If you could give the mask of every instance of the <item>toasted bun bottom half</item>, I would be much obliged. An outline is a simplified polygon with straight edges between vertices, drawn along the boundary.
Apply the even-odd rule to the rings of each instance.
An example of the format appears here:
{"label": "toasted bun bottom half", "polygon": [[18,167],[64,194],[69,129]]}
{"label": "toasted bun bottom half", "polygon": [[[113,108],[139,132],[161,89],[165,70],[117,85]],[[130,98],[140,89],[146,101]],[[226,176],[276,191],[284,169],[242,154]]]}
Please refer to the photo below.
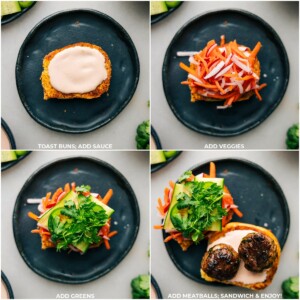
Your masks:
{"label": "toasted bun bottom half", "polygon": [[211,277],[206,274],[202,269],[200,270],[201,276],[204,280],[212,282],[220,282],[226,284],[243,287],[254,290],[260,290],[265,288],[270,285],[277,270],[280,259],[281,250],[280,245],[275,235],[269,230],[262,227],[257,226],[250,224],[236,222],[232,222],[223,227],[222,232],[217,232],[211,235],[208,241],[208,245],[225,236],[225,234],[231,231],[240,230],[252,230],[256,232],[260,233],[272,239],[276,247],[277,251],[277,256],[274,261],[271,267],[265,270],[266,272],[266,278],[263,282],[259,282],[252,284],[247,284],[242,282],[234,281],[221,281]]}
{"label": "toasted bun bottom half", "polygon": [[[62,48],[54,50],[45,56],[43,62],[43,71],[41,75],[41,82],[43,87],[44,93],[44,99],[47,100],[51,98],[64,99],[70,99],[79,98],[88,100],[89,99],[99,98],[103,94],[108,91],[110,85],[112,69],[110,60],[106,52],[100,47],[96,45],[82,42],[79,42],[74,44],[68,45]],[[98,85],[95,90],[85,93],[72,93],[66,94],[61,92],[57,90],[51,85],[50,78],[48,70],[49,65],[54,56],[60,52],[66,49],[71,48],[76,46],[87,47],[98,50],[105,58],[105,68],[107,72],[107,78]]]}
{"label": "toasted bun bottom half", "polygon": [[[197,93],[192,93],[191,91],[191,102],[202,101],[214,102],[225,101],[226,99],[227,98],[222,99],[212,98],[203,96]],[[237,100],[238,102],[241,101],[249,100],[255,93],[255,92],[251,90],[251,91],[245,93]],[[254,73],[255,73],[260,77],[261,70],[260,67],[260,63],[258,59],[256,58],[254,62],[253,69]],[[196,68],[197,67],[193,64],[190,64],[190,68],[194,69],[195,70]],[[190,78],[189,81],[191,80]]]}

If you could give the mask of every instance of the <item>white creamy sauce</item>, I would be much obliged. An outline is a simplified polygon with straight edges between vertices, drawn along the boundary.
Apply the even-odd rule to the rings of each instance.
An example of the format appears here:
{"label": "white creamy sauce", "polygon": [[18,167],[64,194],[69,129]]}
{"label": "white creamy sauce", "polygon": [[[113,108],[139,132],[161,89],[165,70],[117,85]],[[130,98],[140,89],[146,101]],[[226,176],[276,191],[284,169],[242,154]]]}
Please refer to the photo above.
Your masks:
{"label": "white creamy sauce", "polygon": [[155,289],[151,283],[151,290],[150,299],[157,299],[157,294]]}
{"label": "white creamy sauce", "polygon": [[51,85],[57,90],[65,94],[72,93],[84,93],[91,92],[107,78],[107,72],[105,68],[105,57],[97,50],[92,48],[79,46],[65,49],[54,56],[49,65],[48,69]]}
{"label": "white creamy sauce", "polygon": [[[263,282],[266,278],[267,274],[265,270],[259,273],[252,272],[247,270],[244,266],[244,262],[241,258],[239,268],[237,274],[230,280],[229,281],[239,282],[243,282],[245,284],[253,284],[259,282]],[[238,248],[242,240],[247,234],[255,232],[256,231],[250,230],[235,230],[233,231],[227,232],[224,236],[210,244],[208,246],[207,250],[216,245],[221,243],[229,245],[237,252],[238,252]]]}
{"label": "white creamy sauce", "polygon": [[157,149],[157,146],[155,141],[152,135],[151,134],[150,141],[150,149]]}
{"label": "white creamy sauce", "polygon": [[9,150],[11,149],[11,145],[7,134],[5,130],[1,127],[1,149],[4,150]]}
{"label": "white creamy sauce", "polygon": [[9,296],[6,286],[2,280],[1,281],[1,299],[9,299]]}

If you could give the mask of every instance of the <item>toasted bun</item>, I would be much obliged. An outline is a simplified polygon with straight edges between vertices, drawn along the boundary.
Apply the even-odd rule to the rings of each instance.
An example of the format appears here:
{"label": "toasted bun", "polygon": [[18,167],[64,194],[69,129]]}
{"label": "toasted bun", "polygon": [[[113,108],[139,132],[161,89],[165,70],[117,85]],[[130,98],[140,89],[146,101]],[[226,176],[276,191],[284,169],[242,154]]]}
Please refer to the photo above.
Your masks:
{"label": "toasted bun", "polygon": [[236,222],[232,222],[223,227],[222,232],[217,232],[211,235],[208,241],[208,245],[214,242],[224,236],[228,232],[238,230],[252,230],[267,236],[273,240],[275,244],[277,250],[277,254],[278,254],[270,268],[266,270],[266,278],[263,282],[259,282],[252,284],[246,284],[242,282],[232,281],[220,281],[207,275],[202,268],[200,271],[202,278],[209,282],[215,281],[223,283],[242,287],[254,290],[260,290],[265,288],[270,285],[277,270],[280,258],[281,250],[280,245],[276,237],[271,231],[261,227],[250,224]]}
{"label": "toasted bun", "polygon": [[[192,93],[191,91],[191,102],[200,101],[207,101],[211,102],[220,101],[224,101],[225,99],[210,98],[208,97],[203,96],[197,93]],[[248,100],[256,93],[252,90],[250,91],[245,93],[236,101],[243,101]],[[260,63],[258,59],[256,58],[254,62],[253,69],[254,73],[255,73],[260,77],[261,70],[260,67]],[[190,64],[190,68],[195,69],[196,69],[195,65],[194,64]]]}
{"label": "toasted bun", "polygon": [[[44,99],[47,100],[51,98],[64,99],[71,99],[75,98],[90,99],[99,98],[103,94],[108,91],[110,84],[112,70],[111,67],[111,63],[109,58],[106,52],[99,46],[88,43],[79,42],[79,43],[72,44],[59,49],[53,51],[46,55],[43,61],[43,71],[41,75],[41,80],[44,92]],[[95,49],[99,51],[104,56],[105,60],[105,68],[107,72],[107,78],[99,85],[98,85],[96,89],[87,93],[74,93],[66,94],[61,92],[57,90],[51,85],[50,78],[48,71],[48,67],[51,61],[55,55],[64,50],[70,48],[74,47],[76,46],[87,47]]]}

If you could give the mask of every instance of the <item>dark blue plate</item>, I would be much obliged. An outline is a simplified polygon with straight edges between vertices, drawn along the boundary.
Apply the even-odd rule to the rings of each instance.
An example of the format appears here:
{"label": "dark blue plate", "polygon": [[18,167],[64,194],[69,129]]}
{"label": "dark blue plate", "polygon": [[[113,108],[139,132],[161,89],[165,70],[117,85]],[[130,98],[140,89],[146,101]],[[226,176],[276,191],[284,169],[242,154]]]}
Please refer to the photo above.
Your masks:
{"label": "dark blue plate", "polygon": [[[112,18],[96,10],[72,10],[55,13],[44,19],[32,29],[21,46],[16,65],[16,76],[17,86],[20,98],[25,108],[31,117],[40,124],[52,130],[70,133],[82,133],[91,131],[103,126],[113,120],[126,106],[134,95],[139,79],[139,61],[135,47],[130,37],[123,27]],[[99,98],[90,100],[78,99],[61,100],[55,99],[43,100],[43,91],[40,79],[42,71],[42,63],[44,56],[52,51],[77,42],[86,42],[100,46],[107,52],[112,64],[112,75],[110,87],[108,93],[104,94]]]}
{"label": "dark blue plate", "polygon": [[[16,144],[12,133],[6,122],[1,118],[1,125],[4,130],[6,133],[10,142],[12,150],[13,149],[17,149]],[[25,155],[18,157],[18,159],[17,160],[1,163],[1,171],[4,171],[12,167],[17,164],[21,161],[31,153],[31,151],[28,151]]]}
{"label": "dark blue plate", "polygon": [[158,135],[154,128],[151,126],[151,135],[153,138],[155,142],[157,149],[162,149],[162,146]]}
{"label": "dark blue plate", "polygon": [[[62,283],[74,284],[85,283],[96,279],[108,273],[120,263],[129,252],[133,245],[137,236],[140,220],[139,208],[135,194],[125,177],[117,170],[106,162],[90,157],[72,157],[58,160],[43,166],[30,176],[22,188],[17,198],[13,214],[13,230],[17,248],[28,267],[41,276],[50,280]],[[40,235],[32,234],[31,230],[36,228],[36,222],[27,216],[29,211],[39,215],[36,205],[27,205],[27,198],[41,198],[49,191],[54,191],[60,186],[73,181],[78,185],[87,184],[92,187],[92,191],[105,195],[109,187],[113,189],[114,194],[108,205],[116,211],[112,216],[111,228],[118,231],[117,235],[110,240],[111,248],[108,252],[102,244],[99,248],[90,249],[83,255],[73,252],[68,255],[67,251],[58,252],[54,249],[41,250]]]}
{"label": "dark blue plate", "polygon": [[1,278],[5,285],[9,296],[9,299],[14,299],[13,291],[11,287],[10,283],[7,278],[3,271],[1,271]]}
{"label": "dark blue plate", "polygon": [[36,1],[34,1],[34,3],[29,7],[22,9],[22,11],[18,13],[7,15],[2,17],[1,20],[1,25],[4,25],[13,21],[20,17],[25,13],[29,11],[36,3]]}
{"label": "dark blue plate", "polygon": [[168,159],[167,160],[167,161],[162,163],[151,165],[151,173],[153,173],[161,169],[166,166],[177,158],[182,152],[183,151],[177,151],[177,153],[172,157]]}
{"label": "dark blue plate", "polygon": [[[197,132],[213,136],[235,136],[251,130],[263,122],[275,109],[281,101],[285,93],[289,79],[289,63],[285,48],[278,35],[271,26],[259,17],[247,11],[229,9],[209,12],[191,19],[176,33],[167,50],[162,69],[164,91],[170,108],[179,121],[189,128]],[[195,103],[190,103],[190,92],[189,87],[179,84],[187,78],[187,73],[179,68],[179,63],[183,62],[189,66],[188,57],[177,57],[177,51],[199,51],[205,47],[208,41],[215,39],[219,44],[220,38],[224,33],[227,42],[236,39],[239,44],[248,46],[252,49],[259,40],[263,46],[258,55],[261,66],[261,83],[267,83],[267,87],[261,90],[263,101],[258,101],[254,96],[249,100],[236,103],[231,108],[219,111],[216,107],[224,102],[209,102],[199,101]]]}
{"label": "dark blue plate", "polygon": [[153,276],[151,274],[151,288],[153,287],[157,297],[156,299],[163,299],[163,297],[160,289],[158,284]]}
{"label": "dark blue plate", "polygon": [[16,145],[12,132],[7,124],[4,120],[4,119],[1,118],[1,125],[4,130],[6,133],[8,137],[11,147],[11,149],[16,149]]}
{"label": "dark blue plate", "polygon": [[154,24],[162,20],[171,14],[178,8],[183,4],[183,0],[178,6],[174,8],[170,8],[167,12],[151,16],[151,24]]}
{"label": "dark blue plate", "polygon": [[[234,216],[232,221],[252,224],[270,229],[276,236],[282,249],[289,234],[290,218],[288,204],[281,188],[271,174],[255,163],[246,160],[229,158],[214,161],[216,164],[217,176],[225,179],[225,183],[232,195],[236,204],[243,213],[242,219]],[[203,241],[197,245],[192,245],[187,251],[183,252],[178,244],[174,240],[164,244],[165,245],[169,255],[176,267],[186,276],[191,279],[200,283],[211,285],[221,285],[221,284],[213,282],[208,282],[201,278],[200,273],[200,266],[202,258],[207,248],[207,242]],[[192,167],[194,176],[203,172],[209,173],[209,162]],[[163,239],[167,236],[163,231]],[[222,285],[224,287],[230,285]]]}

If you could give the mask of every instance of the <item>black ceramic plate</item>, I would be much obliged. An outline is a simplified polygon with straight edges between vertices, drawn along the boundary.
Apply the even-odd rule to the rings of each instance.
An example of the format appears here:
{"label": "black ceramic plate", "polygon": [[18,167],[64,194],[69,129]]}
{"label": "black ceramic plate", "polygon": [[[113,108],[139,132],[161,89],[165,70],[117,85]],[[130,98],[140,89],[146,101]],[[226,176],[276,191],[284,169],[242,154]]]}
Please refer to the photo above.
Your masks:
{"label": "black ceramic plate", "polygon": [[168,16],[172,13],[178,8],[182,5],[183,2],[181,2],[177,7],[169,9],[167,12],[156,15],[151,16],[151,24],[154,24],[162,20]]}
{"label": "black ceramic plate", "polygon": [[[158,284],[152,275],[151,276],[151,288],[153,287],[156,294],[156,299],[163,299],[163,297],[160,289]],[[152,299],[151,296],[150,298]]]}
{"label": "black ceramic plate", "polygon": [[168,161],[161,163],[153,165],[151,165],[151,173],[153,173],[161,169],[166,166],[177,158],[182,152],[183,151],[177,151],[177,153],[172,157],[166,160]]}
{"label": "black ceramic plate", "polygon": [[[271,230],[277,238],[282,249],[286,241],[288,235],[290,223],[289,208],[285,197],[279,185],[272,176],[265,170],[259,166],[247,160],[235,159],[222,159],[216,161],[217,176],[225,179],[225,183],[243,214],[242,219],[234,216],[232,221],[254,224]],[[201,278],[199,271],[201,260],[207,248],[207,242],[203,241],[198,245],[193,245],[184,253],[176,242],[172,241],[165,244],[169,255],[175,265],[184,275],[197,282],[212,285],[220,285],[220,284],[206,281]],[[191,168],[194,175],[204,172],[209,173],[209,162]],[[165,232],[162,237],[166,237]],[[221,285],[225,287],[229,285]]]}
{"label": "black ceramic plate", "polygon": [[1,25],[4,25],[11,22],[15,20],[21,16],[25,13],[29,11],[36,3],[36,0],[30,7],[22,9],[22,11],[18,13],[7,15],[2,17],[1,20]]}
{"label": "black ceramic plate", "polygon": [[12,132],[7,124],[4,120],[4,119],[1,118],[1,125],[4,130],[6,133],[10,143],[12,149],[16,149],[16,145]]}
{"label": "black ceramic plate", "polygon": [[153,138],[155,142],[157,149],[162,149],[162,146],[158,135],[154,128],[151,126],[151,135]]}
{"label": "black ceramic plate", "polygon": [[6,276],[2,270],[1,273],[1,278],[5,285],[6,286],[9,297],[9,299],[14,299],[13,291],[9,282]]}
{"label": "black ceramic plate", "polygon": [[31,152],[32,151],[26,151],[28,152],[24,155],[17,158],[19,159],[13,161],[2,163],[1,164],[1,171],[4,171],[14,166],[27,157]]}
{"label": "black ceramic plate", "polygon": [[[16,146],[14,138],[12,133],[6,122],[1,118],[1,125],[4,130],[6,133],[10,142],[12,149],[16,149]],[[31,151],[28,151],[26,155],[21,156],[16,160],[8,162],[2,163],[1,164],[1,171],[4,171],[12,167],[17,164],[21,161],[31,153]]]}
{"label": "black ceramic plate", "polygon": [[[16,66],[16,78],[19,95],[24,106],[32,118],[42,125],[52,130],[71,133],[80,133],[92,131],[112,121],[127,105],[133,96],[139,79],[139,61],[135,47],[130,37],[123,27],[110,17],[98,11],[92,10],[71,10],[57,13],[45,18],[31,30],[20,49]],[[107,53],[112,63],[112,76],[109,91],[98,99],[87,100],[81,99],[61,100],[55,99],[43,100],[43,91],[40,81],[42,70],[42,62],[45,55],[52,51],[77,42],[85,42],[101,46]]]}
{"label": "black ceramic plate", "polygon": [[[214,136],[232,136],[241,134],[250,130],[262,123],[275,109],[279,104],[283,97],[287,87],[289,78],[289,65],[286,51],[279,37],[272,27],[259,17],[249,12],[238,10],[221,10],[203,14],[192,19],[177,32],[167,50],[163,65],[163,84],[166,97],[170,107],[179,121],[189,128],[197,132]],[[204,48],[209,40],[214,39],[218,42],[224,33],[227,42],[236,39],[239,44],[247,45],[252,49],[259,40],[263,46],[257,57],[261,64],[261,83],[267,83],[267,87],[260,91],[264,101],[258,101],[254,96],[248,101],[237,102],[229,109],[219,110],[215,107],[223,102],[202,102],[190,103],[190,92],[188,87],[179,83],[187,79],[187,73],[179,68],[179,62],[189,63],[187,57],[177,57],[177,51],[198,51]]]}
{"label": "black ceramic plate", "polygon": [[[107,163],[97,159],[88,157],[74,157],[55,161],[42,167],[33,174],[29,178],[24,185],[17,198],[13,214],[13,228],[15,240],[19,251],[26,264],[35,272],[43,277],[53,281],[72,284],[85,283],[103,276],[114,268],[121,262],[131,249],[135,241],[139,227],[139,210],[137,200],[131,186],[121,173]],[[112,230],[117,230],[118,234],[110,240],[111,248],[108,252],[103,245],[98,248],[88,250],[86,254],[83,255],[73,252],[69,254],[65,251],[59,253],[54,249],[41,250],[41,244],[39,236],[29,232],[36,227],[36,222],[27,217],[29,211],[39,214],[36,205],[27,205],[27,198],[41,198],[49,191],[53,191],[68,182],[74,182],[78,185],[87,184],[91,186],[93,191],[104,195],[110,187],[114,190],[114,194],[108,205],[115,210],[112,219]]]}

